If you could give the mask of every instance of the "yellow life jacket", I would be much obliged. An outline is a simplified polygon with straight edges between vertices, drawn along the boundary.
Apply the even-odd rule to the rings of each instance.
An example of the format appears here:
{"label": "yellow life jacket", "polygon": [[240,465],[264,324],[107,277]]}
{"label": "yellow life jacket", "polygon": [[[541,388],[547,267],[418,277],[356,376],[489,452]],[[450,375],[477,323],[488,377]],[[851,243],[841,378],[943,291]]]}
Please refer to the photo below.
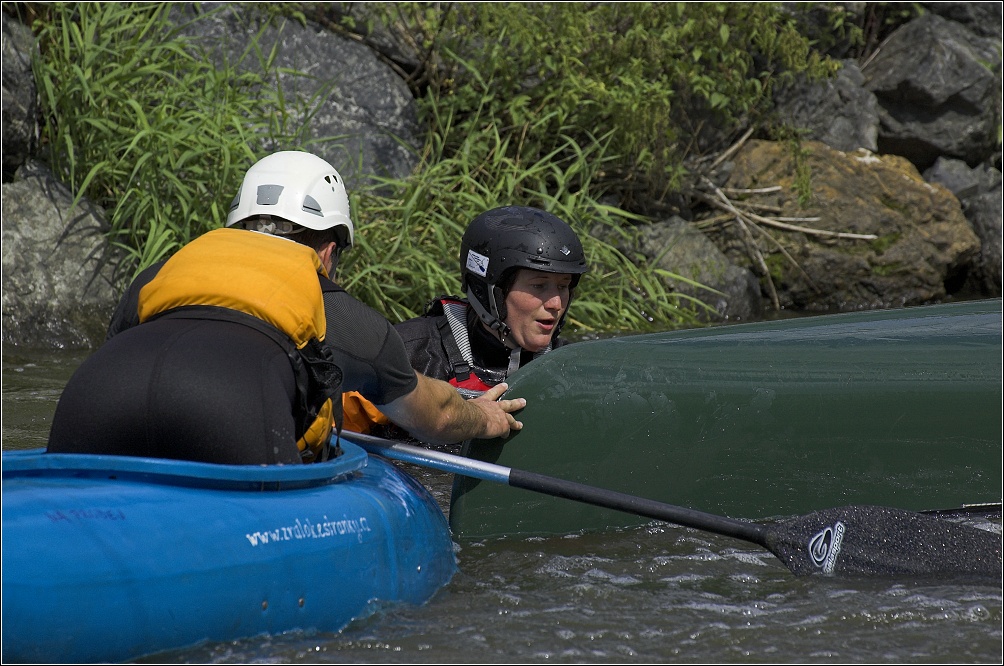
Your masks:
{"label": "yellow life jacket", "polygon": [[[284,238],[234,228],[221,228],[207,233],[186,245],[168,260],[149,283],[141,289],[138,306],[139,319],[141,323],[155,316],[189,306],[212,306],[245,313],[265,322],[286,335],[297,350],[317,352],[326,334],[326,322],[322,292],[318,275],[328,276],[316,252],[311,248]],[[331,434],[334,406],[330,396],[317,408],[308,408],[314,418],[297,443],[304,459],[316,459],[324,449]],[[302,396],[308,406],[311,397]]]}

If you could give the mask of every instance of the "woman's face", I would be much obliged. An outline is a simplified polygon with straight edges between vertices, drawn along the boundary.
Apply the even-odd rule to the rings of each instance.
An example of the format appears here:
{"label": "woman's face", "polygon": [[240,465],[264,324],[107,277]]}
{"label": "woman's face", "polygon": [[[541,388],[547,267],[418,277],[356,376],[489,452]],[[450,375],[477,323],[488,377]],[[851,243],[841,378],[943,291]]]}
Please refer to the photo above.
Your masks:
{"label": "woman's face", "polygon": [[572,275],[551,273],[528,269],[518,269],[514,282],[506,298],[506,324],[510,327],[513,340],[522,348],[534,352],[542,351],[549,344],[557,326],[568,305]]}

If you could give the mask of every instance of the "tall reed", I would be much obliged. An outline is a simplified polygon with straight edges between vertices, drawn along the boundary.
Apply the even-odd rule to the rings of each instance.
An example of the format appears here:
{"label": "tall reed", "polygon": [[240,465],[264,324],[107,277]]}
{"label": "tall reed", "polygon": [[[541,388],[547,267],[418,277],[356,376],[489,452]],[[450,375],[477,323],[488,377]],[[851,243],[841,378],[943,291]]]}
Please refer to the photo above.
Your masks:
{"label": "tall reed", "polygon": [[[285,108],[264,76],[234,63],[217,64],[180,31],[170,3],[59,3],[48,6],[35,27],[41,55],[33,65],[44,117],[42,139],[51,169],[80,196],[104,206],[110,225],[110,241],[127,255],[121,267],[127,276],[163,258],[199,234],[222,225],[244,171],[257,157],[264,136],[281,141],[284,128],[274,120]],[[258,71],[269,72],[274,52],[263,54]],[[212,12],[192,17],[193,21],[208,19]]]}
{"label": "tall reed", "polygon": [[[626,246],[640,218],[598,199],[602,192],[589,189],[598,172],[616,156],[610,151],[608,137],[594,137],[583,147],[569,136],[561,136],[557,151],[527,164],[512,155],[496,123],[487,117],[482,132],[471,133],[456,150],[448,150],[443,140],[452,119],[438,115],[433,104],[435,130],[430,133],[420,164],[411,177],[403,180],[382,180],[381,188],[360,192],[354,199],[353,218],[359,221],[356,247],[347,254],[339,276],[349,292],[383,311],[394,322],[420,314],[433,296],[460,293],[459,247],[466,225],[480,212],[507,204],[529,205],[545,209],[569,223],[582,240],[590,270],[581,281],[568,320],[568,333],[576,336],[664,329],[694,323],[704,304],[668,290],[661,277],[682,278],[634,261],[617,247]],[[525,133],[536,132],[535,122],[546,126],[552,119],[544,117],[528,122]]]}

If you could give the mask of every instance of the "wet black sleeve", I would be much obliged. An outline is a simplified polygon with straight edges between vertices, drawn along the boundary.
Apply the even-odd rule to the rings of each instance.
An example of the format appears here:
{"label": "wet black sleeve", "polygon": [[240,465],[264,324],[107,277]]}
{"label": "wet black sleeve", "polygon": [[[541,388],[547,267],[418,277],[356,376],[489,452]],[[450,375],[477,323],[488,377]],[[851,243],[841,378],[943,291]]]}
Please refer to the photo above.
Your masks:
{"label": "wet black sleeve", "polygon": [[359,392],[374,404],[384,405],[411,392],[417,385],[417,377],[409,362],[405,348],[400,336],[385,317],[346,293],[340,292],[324,292],[327,331],[325,341],[332,350],[343,375],[343,390]]}

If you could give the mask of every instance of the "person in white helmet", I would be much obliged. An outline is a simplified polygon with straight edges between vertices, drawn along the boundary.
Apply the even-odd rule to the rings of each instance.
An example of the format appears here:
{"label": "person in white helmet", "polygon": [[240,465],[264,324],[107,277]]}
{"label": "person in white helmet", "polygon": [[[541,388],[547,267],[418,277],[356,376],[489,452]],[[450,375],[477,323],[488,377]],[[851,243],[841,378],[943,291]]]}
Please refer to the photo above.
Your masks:
{"label": "person in white helmet", "polygon": [[283,151],[265,157],[250,168],[231,207],[225,228],[213,230],[189,243],[169,259],[143,271],[125,292],[112,318],[106,342],[72,375],[56,407],[48,447],[49,452],[147,456],[230,464],[288,464],[325,459],[340,452],[329,445],[333,423],[336,433],[341,427],[343,391],[358,392],[397,425],[433,444],[450,444],[474,437],[499,437],[523,426],[511,414],[526,405],[524,399],[500,400],[507,386],[499,385],[476,400],[464,401],[450,384],[413,371],[400,336],[382,315],[348,295],[331,280],[342,251],[352,246],[354,230],[344,185],[337,171],[323,159],[302,151]]}

